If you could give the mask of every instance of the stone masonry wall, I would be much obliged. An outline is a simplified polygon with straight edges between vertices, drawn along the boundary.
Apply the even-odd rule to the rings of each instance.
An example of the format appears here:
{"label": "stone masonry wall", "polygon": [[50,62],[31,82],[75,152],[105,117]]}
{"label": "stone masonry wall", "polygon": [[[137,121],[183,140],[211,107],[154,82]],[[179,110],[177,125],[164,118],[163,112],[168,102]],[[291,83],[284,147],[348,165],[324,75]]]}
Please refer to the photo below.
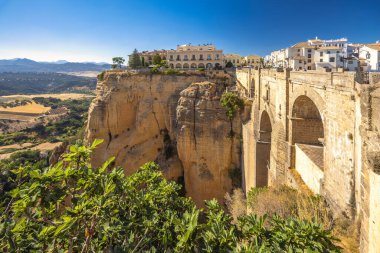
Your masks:
{"label": "stone masonry wall", "polygon": [[[378,160],[380,149],[380,91],[374,83],[380,80],[379,75],[370,75],[370,85],[356,83],[355,73],[351,72],[340,73],[311,71],[303,72],[296,71],[256,70],[237,70],[237,78],[243,87],[249,87],[254,83],[254,95],[252,99],[252,107],[251,120],[242,125],[243,141],[243,156],[245,191],[258,185],[262,170],[262,156],[266,155],[266,149],[260,147],[260,123],[263,112],[268,113],[271,123],[270,161],[268,175],[268,185],[283,184],[295,185],[289,169],[295,166],[295,143],[323,146],[323,174],[320,192],[325,196],[336,215],[343,215],[354,220],[359,220],[361,225],[361,252],[380,252],[374,238],[380,238],[380,227],[378,223],[380,214],[379,200],[380,188],[379,183],[380,157]],[[317,108],[317,114],[314,114],[310,108]]]}

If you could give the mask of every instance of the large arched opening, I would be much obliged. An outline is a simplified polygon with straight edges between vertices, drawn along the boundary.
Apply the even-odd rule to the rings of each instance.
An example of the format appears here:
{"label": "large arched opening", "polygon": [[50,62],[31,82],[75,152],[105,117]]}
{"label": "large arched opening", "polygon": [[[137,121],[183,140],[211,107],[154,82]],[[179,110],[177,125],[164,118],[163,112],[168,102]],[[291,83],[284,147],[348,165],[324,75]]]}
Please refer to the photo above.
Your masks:
{"label": "large arched opening", "polygon": [[196,69],[197,67],[198,66],[194,63],[191,64],[191,69]]}
{"label": "large arched opening", "polygon": [[176,69],[181,69],[182,67],[183,66],[179,63],[176,64]]}
{"label": "large arched opening", "polygon": [[263,111],[260,119],[259,138],[257,142],[256,149],[256,187],[263,187],[268,186],[268,177],[270,165],[271,140],[272,130],[272,126],[269,115],[266,111]]}
{"label": "large arched opening", "polygon": [[205,68],[205,65],[203,63],[199,63],[198,66],[198,68],[203,69]]}
{"label": "large arched opening", "polygon": [[321,194],[322,184],[324,176],[324,128],[322,116],[317,106],[312,99],[305,95],[301,95],[295,100],[291,109],[291,134],[290,138],[291,144],[291,167],[296,169],[305,183],[314,193]]}
{"label": "large arched opening", "polygon": [[296,143],[315,145],[322,145],[324,137],[324,128],[322,119],[321,114],[316,105],[310,98],[304,95],[301,95],[294,101],[292,111],[292,146]]}
{"label": "large arched opening", "polygon": [[184,69],[189,69],[189,64],[188,63],[184,63],[183,66]]}

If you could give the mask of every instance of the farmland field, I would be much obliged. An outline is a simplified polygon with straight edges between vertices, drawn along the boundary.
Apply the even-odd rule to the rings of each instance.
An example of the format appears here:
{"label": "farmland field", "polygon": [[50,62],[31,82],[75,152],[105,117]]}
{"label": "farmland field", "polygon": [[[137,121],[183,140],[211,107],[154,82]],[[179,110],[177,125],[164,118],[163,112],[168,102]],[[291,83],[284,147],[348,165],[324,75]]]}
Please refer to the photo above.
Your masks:
{"label": "farmland field", "polygon": [[43,94],[23,95],[14,95],[0,96],[0,102],[9,102],[17,100],[30,99],[37,98],[35,97],[52,98],[56,98],[62,100],[73,99],[73,100],[89,98],[94,97],[94,96],[86,94],[72,93],[57,93],[55,94]]}

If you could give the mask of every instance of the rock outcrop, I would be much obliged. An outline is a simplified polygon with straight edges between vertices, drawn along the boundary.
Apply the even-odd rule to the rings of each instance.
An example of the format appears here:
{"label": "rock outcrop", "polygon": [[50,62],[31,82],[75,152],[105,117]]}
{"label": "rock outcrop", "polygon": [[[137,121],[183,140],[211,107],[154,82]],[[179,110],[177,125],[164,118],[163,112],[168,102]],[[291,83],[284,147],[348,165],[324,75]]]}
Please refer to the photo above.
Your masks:
{"label": "rock outcrop", "polygon": [[[231,78],[223,72],[215,73],[197,73],[173,76],[157,74],[153,75],[141,73],[133,74],[126,72],[106,72],[102,80],[98,80],[97,95],[90,108],[87,130],[87,141],[90,142],[97,137],[105,140],[93,154],[93,166],[98,166],[111,156],[115,156],[115,166],[122,166],[127,174],[135,172],[143,163],[150,161],[156,161],[167,178],[185,183],[187,194],[195,199],[197,204],[202,205],[204,199],[209,199],[215,197],[221,200],[226,192],[231,189],[230,169],[239,168],[239,141],[227,137],[230,130],[230,123],[219,103],[219,99],[226,86],[233,84]],[[236,136],[240,136],[240,123],[233,124]]]}
{"label": "rock outcrop", "polygon": [[[177,119],[178,123],[177,138],[177,146],[178,154],[183,166],[185,181],[185,188],[187,192],[197,203],[201,203],[205,199],[217,198],[219,201],[223,200],[224,194],[232,189],[232,182],[231,177],[235,170],[239,170],[240,164],[240,142],[238,137],[241,135],[241,123],[239,117],[231,123],[227,117],[225,111],[220,105],[220,97],[224,91],[223,87],[216,85],[218,84],[207,82],[193,84],[182,92],[177,107]],[[232,129],[233,135],[230,134]]]}

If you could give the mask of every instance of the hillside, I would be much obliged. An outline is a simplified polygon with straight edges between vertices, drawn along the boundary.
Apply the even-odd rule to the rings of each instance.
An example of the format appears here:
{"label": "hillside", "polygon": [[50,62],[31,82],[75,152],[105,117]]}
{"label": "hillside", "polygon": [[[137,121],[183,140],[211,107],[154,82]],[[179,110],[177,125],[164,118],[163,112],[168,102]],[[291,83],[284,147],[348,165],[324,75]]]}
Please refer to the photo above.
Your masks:
{"label": "hillside", "polygon": [[74,62],[59,61],[55,62],[38,62],[28,59],[12,59],[10,60],[0,60],[0,72],[70,72],[93,71],[97,71],[99,72],[108,69],[110,69],[111,65],[104,63],[99,63],[86,62],[82,63]]}
{"label": "hillside", "polygon": [[85,91],[94,90],[96,86],[96,78],[84,77],[70,75],[59,73],[40,73],[36,72],[20,73],[4,72],[6,73],[0,73],[0,95],[27,94],[49,93],[53,93],[75,91],[79,91],[83,92]]}

